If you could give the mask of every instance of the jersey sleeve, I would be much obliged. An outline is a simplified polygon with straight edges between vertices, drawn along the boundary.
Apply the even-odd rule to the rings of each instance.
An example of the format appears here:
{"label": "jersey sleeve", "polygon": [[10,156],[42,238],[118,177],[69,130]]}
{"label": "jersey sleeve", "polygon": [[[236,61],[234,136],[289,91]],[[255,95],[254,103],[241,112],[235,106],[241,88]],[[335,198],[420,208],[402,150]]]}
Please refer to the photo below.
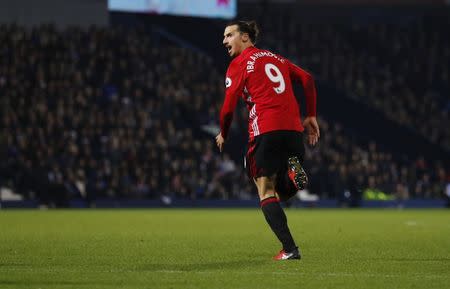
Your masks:
{"label": "jersey sleeve", "polygon": [[236,107],[238,99],[242,95],[245,82],[245,76],[246,72],[245,69],[241,68],[239,64],[235,62],[232,62],[229,67],[226,74],[225,87],[225,98],[220,114],[220,123],[221,133],[224,139],[227,137],[231,124],[233,117],[234,111]]}
{"label": "jersey sleeve", "polygon": [[316,104],[317,94],[314,80],[311,74],[292,63],[288,61],[290,75],[291,79],[297,82],[301,82],[303,87],[306,100],[306,106],[307,116],[316,116]]}

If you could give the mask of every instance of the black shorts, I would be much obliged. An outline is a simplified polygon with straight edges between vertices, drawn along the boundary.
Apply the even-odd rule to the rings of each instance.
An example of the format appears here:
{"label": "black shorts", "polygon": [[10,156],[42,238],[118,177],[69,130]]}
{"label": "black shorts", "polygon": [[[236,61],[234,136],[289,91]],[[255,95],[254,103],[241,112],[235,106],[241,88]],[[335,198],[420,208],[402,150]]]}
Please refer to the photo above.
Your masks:
{"label": "black shorts", "polygon": [[303,135],[301,132],[280,130],[281,131],[273,131],[257,136],[253,141],[249,142],[246,158],[246,167],[249,178],[255,178],[263,176],[271,176],[287,170],[287,161],[289,157],[296,156],[302,163],[305,150],[303,140]]}

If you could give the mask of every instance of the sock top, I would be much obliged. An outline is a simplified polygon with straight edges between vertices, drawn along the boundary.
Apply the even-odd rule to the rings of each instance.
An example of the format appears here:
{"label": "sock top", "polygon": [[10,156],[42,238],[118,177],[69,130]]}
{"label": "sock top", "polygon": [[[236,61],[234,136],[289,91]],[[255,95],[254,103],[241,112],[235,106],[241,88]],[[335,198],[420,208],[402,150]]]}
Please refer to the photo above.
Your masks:
{"label": "sock top", "polygon": [[279,202],[278,197],[277,199],[274,195],[273,197],[270,197],[265,199],[260,202],[260,206],[262,207],[268,204],[276,202],[278,203]]}

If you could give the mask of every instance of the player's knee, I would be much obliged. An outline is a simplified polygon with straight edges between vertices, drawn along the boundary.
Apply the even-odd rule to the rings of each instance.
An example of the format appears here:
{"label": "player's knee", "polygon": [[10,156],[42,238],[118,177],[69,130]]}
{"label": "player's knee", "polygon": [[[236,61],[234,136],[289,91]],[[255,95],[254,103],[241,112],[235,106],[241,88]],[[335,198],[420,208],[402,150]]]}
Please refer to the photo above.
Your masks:
{"label": "player's knee", "polygon": [[264,191],[258,192],[259,193],[259,197],[261,201],[265,199],[273,197],[277,197],[277,195],[275,191],[276,190],[268,190]]}
{"label": "player's knee", "polygon": [[273,177],[260,177],[255,180],[255,181],[260,199],[261,200],[272,197],[276,197],[275,186],[275,178]]}

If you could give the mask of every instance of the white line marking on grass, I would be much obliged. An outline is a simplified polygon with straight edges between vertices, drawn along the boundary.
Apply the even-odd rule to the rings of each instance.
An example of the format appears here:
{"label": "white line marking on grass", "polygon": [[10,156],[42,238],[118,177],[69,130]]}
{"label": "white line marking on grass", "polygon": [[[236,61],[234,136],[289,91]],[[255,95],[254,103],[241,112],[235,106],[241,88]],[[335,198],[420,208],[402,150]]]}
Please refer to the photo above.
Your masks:
{"label": "white line marking on grass", "polygon": [[377,277],[388,278],[410,277],[417,278],[429,278],[433,279],[446,278],[446,276],[438,275],[419,275],[411,276],[396,274],[385,274],[363,273],[325,273],[327,272],[319,273],[312,273],[314,272],[308,273],[300,272],[296,273],[290,272],[272,272],[272,274],[283,275],[315,275],[320,276],[341,277],[374,277],[379,278]]}
{"label": "white line marking on grass", "polygon": [[159,270],[154,272],[169,273],[177,273],[211,274],[242,274],[265,275],[300,275],[307,276],[309,275],[325,277],[359,277],[392,278],[407,277],[418,278],[423,279],[421,278],[438,279],[443,278],[447,278],[447,276],[439,275],[427,275],[429,274],[411,276],[400,274],[385,274],[363,273],[325,273],[327,272],[320,273],[308,272],[310,273],[302,272],[277,272],[247,271],[235,271],[229,272],[207,271],[177,271],[163,270]]}
{"label": "white line marking on grass", "polygon": [[[226,271],[226,272],[214,270],[209,271],[179,270],[149,270],[143,272],[145,273],[154,273],[177,274],[206,274],[210,275],[227,274],[242,274],[265,275],[279,275],[300,276],[327,277],[363,277],[386,278],[403,278],[426,279],[448,279],[448,275],[412,274],[414,275],[396,274],[387,274],[365,273],[326,272],[303,272],[299,271],[295,272],[275,272],[271,271],[267,272],[263,271]],[[66,273],[83,272],[83,270],[68,268],[1,268],[0,272],[17,271],[24,271],[44,273]],[[90,273],[144,273],[139,270],[110,269],[108,270],[89,270]]]}
{"label": "white line marking on grass", "polygon": [[152,272],[163,273],[167,273],[171,274],[173,273],[177,274],[182,273],[187,273],[187,271],[177,270],[157,270]]}

